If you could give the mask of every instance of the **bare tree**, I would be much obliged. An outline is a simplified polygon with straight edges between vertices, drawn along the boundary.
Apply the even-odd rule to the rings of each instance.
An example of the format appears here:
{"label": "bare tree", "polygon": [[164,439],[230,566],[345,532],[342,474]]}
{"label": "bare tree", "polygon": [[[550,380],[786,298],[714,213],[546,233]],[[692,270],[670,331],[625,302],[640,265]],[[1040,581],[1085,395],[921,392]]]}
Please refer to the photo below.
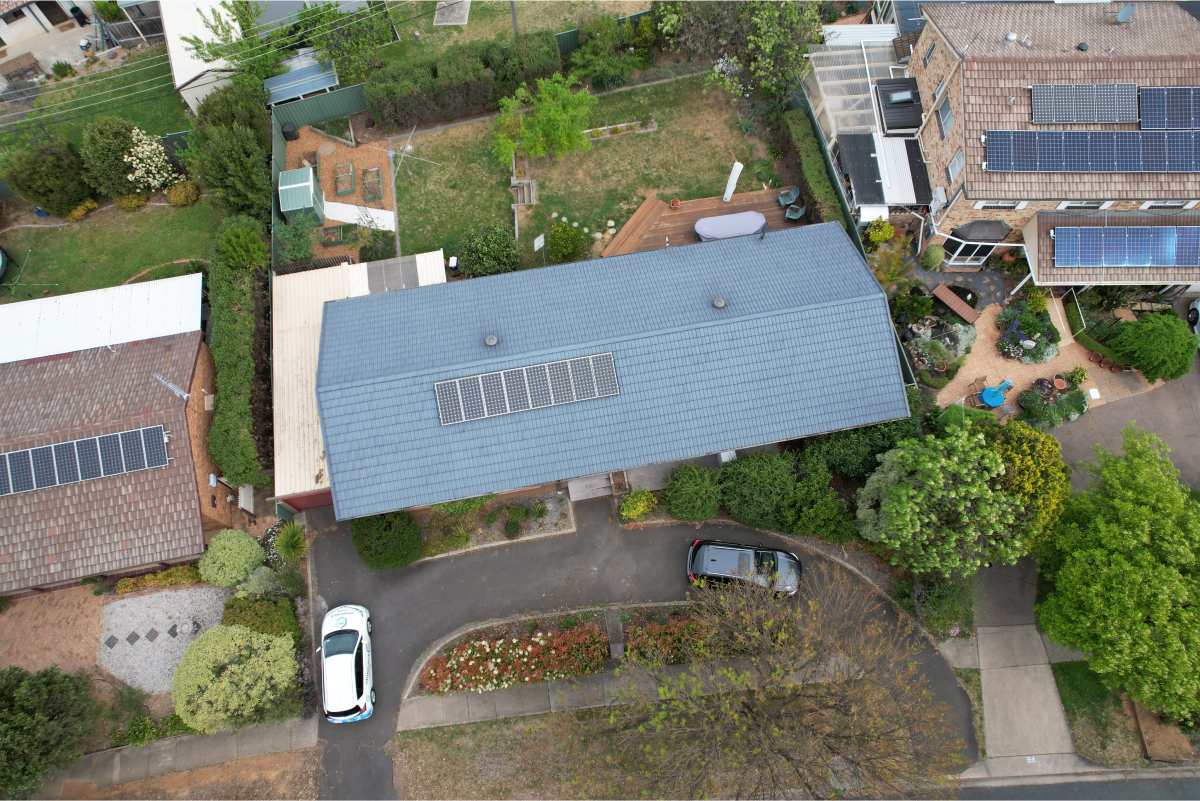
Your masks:
{"label": "bare tree", "polygon": [[957,787],[950,774],[960,763],[960,742],[947,706],[936,701],[915,659],[922,645],[910,626],[887,616],[879,599],[841,569],[818,566],[806,571],[799,599],[785,598],[744,582],[697,587],[693,613],[708,636],[692,650],[697,661],[688,667],[626,662],[627,679],[610,713],[581,720],[587,733],[614,750],[629,774],[645,781],[650,793],[665,797],[791,798],[947,796]]}

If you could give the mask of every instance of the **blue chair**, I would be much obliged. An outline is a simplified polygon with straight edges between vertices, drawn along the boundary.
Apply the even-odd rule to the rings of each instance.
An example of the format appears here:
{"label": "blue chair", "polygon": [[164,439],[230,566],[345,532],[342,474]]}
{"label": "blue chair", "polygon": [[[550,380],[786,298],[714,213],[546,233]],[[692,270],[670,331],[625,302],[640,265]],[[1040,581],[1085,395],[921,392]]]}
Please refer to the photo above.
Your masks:
{"label": "blue chair", "polygon": [[785,209],[795,203],[799,197],[800,191],[797,185],[790,190],[779,194],[778,198],[781,208]]}
{"label": "blue chair", "polygon": [[1003,393],[1007,392],[1013,386],[1012,382],[1008,380],[1004,380],[998,387],[999,391]]}
{"label": "blue chair", "polygon": [[802,220],[806,210],[806,206],[799,206],[791,205],[785,213],[785,219],[798,222]]}

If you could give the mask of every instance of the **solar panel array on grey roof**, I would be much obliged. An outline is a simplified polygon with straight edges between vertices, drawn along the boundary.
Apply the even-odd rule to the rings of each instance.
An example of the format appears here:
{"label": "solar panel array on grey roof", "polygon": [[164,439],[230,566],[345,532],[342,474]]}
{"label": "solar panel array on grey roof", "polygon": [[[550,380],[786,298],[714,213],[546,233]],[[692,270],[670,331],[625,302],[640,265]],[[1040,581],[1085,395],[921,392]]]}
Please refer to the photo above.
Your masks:
{"label": "solar panel array on grey roof", "polygon": [[[472,376],[436,383],[434,387],[441,424],[446,425],[519,412],[551,405],[559,405],[618,394],[614,360],[611,352],[591,356]],[[477,401],[482,393],[483,404]]]}

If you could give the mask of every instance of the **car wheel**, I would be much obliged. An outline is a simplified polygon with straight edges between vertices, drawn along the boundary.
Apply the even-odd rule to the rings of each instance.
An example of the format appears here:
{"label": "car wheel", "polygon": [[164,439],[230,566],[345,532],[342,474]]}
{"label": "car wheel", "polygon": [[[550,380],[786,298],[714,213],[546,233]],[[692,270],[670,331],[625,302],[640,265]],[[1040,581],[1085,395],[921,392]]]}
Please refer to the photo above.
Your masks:
{"label": "car wheel", "polygon": [[372,623],[370,618],[368,618],[366,622],[366,631],[371,634],[372,628]]}
{"label": "car wheel", "polygon": [[375,691],[372,689],[370,692],[370,700],[372,704],[375,704],[376,698]]}
{"label": "car wheel", "polygon": [[1187,320],[1189,324],[1194,325],[1200,320],[1200,310],[1194,309],[1190,309],[1187,316]]}

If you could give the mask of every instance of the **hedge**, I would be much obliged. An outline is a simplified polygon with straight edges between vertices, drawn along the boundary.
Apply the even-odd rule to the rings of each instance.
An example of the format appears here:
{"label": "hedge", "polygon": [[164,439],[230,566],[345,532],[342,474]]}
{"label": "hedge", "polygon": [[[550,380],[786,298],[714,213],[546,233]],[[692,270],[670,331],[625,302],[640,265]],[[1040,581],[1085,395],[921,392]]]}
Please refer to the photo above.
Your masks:
{"label": "hedge", "polygon": [[197,564],[186,564],[147,574],[119,579],[116,583],[115,590],[117,594],[127,593],[147,587],[164,586],[199,583],[203,581]]}
{"label": "hedge", "polygon": [[1074,340],[1091,351],[1098,352],[1117,363],[1128,364],[1127,358],[1087,335],[1084,331],[1079,313],[1073,303],[1063,303]]}
{"label": "hedge", "polygon": [[850,229],[842,210],[838,194],[829,177],[822,151],[808,117],[801,108],[784,113],[791,140],[799,157],[802,179],[805,185],[802,189],[803,198],[810,214],[815,214],[820,222],[835,221]]}
{"label": "hedge", "polygon": [[274,636],[290,636],[295,646],[299,645],[302,635],[292,602],[289,598],[274,599],[260,598],[232,598],[226,601],[222,618],[222,625],[242,625],[254,631]]}
{"label": "hedge", "polygon": [[403,129],[418,124],[484,113],[498,108],[499,99],[510,95],[523,83],[529,83],[561,71],[561,57],[553,33],[544,31],[520,36],[515,45],[505,46],[495,41],[478,40],[449,46],[439,53],[416,52],[407,60],[388,64],[369,75],[363,91],[376,121],[382,127]]}
{"label": "hedge", "polygon": [[255,326],[253,289],[254,272],[266,263],[250,269],[234,268],[225,262],[220,244],[228,232],[243,229],[261,235],[262,225],[249,217],[235,216],[222,222],[214,241],[209,269],[209,293],[212,312],[212,340],[210,346],[215,363],[217,392],[215,398],[212,424],[207,440],[211,455],[228,482],[235,486],[250,484],[259,487],[268,486],[271,480],[261,475],[262,468],[252,432],[251,393],[255,369],[252,351]]}
{"label": "hedge", "polygon": [[407,565],[419,558],[422,552],[422,538],[418,522],[412,515],[406,512],[393,512],[351,520],[350,525],[355,550],[366,565],[374,569],[388,569]]}

